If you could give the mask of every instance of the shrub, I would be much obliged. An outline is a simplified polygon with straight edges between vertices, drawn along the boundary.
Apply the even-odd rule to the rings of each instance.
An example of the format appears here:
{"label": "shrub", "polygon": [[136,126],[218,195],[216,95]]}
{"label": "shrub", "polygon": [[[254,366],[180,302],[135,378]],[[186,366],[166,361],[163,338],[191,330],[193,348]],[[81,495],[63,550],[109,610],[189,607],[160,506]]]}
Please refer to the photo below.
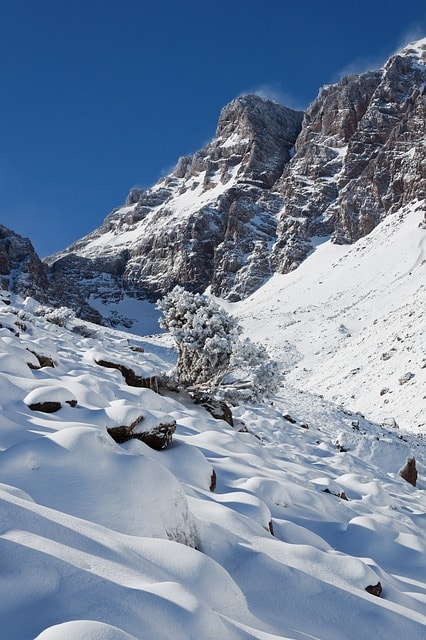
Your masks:
{"label": "shrub", "polygon": [[264,347],[247,339],[239,340],[241,329],[235,319],[208,296],[187,291],[178,285],[156,305],[164,313],[159,325],[171,333],[176,342],[178,350],[178,360],[175,373],[180,384],[205,390],[215,396],[232,401],[256,401],[275,392],[281,379],[277,364],[271,360]]}

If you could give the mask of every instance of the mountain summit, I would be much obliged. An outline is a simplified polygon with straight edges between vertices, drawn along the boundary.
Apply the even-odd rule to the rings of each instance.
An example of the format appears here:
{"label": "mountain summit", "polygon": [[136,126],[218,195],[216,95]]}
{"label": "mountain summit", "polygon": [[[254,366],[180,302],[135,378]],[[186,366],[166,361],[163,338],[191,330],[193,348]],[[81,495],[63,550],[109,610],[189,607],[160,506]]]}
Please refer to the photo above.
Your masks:
{"label": "mountain summit", "polygon": [[101,296],[105,302],[114,301],[126,294],[132,297],[155,299],[179,283],[192,290],[203,290],[210,285],[217,294],[233,299],[239,299],[255,290],[271,272],[268,256],[270,246],[275,240],[278,213],[283,205],[282,198],[273,188],[291,157],[291,152],[302,125],[303,114],[254,95],[238,97],[222,110],[215,138],[205,147],[190,157],[181,157],[172,173],[146,191],[132,189],[124,206],[112,212],[99,229],[48,260],[52,280],[55,284],[68,278],[71,269],[74,282],[78,281],[89,295]]}

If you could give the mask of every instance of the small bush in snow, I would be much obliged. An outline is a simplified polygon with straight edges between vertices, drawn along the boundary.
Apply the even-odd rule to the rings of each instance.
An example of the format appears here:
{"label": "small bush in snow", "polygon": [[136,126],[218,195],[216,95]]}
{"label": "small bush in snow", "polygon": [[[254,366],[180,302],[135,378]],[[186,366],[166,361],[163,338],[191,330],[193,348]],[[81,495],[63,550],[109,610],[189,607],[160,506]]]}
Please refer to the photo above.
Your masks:
{"label": "small bush in snow", "polygon": [[241,329],[236,320],[216,303],[205,295],[190,293],[178,285],[158,303],[158,308],[164,313],[159,326],[170,331],[176,342],[179,356],[176,371],[178,380],[181,384],[201,388],[218,397],[233,401],[258,401],[265,396],[274,394],[280,381],[277,364],[270,359],[265,349],[247,339],[239,340]]}
{"label": "small bush in snow", "polygon": [[42,307],[37,308],[38,314],[43,316],[48,321],[61,327],[65,327],[68,321],[75,319],[75,313],[70,309],[64,306],[56,308]]}

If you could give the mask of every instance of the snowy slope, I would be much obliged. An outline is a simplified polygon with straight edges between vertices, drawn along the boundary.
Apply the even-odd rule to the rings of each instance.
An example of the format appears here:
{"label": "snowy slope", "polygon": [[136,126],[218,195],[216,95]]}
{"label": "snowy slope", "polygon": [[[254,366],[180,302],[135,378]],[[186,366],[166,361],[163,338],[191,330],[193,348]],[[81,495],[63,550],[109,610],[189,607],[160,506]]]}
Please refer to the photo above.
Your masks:
{"label": "snowy slope", "polygon": [[422,202],[406,208],[384,220],[370,235],[349,246],[333,245],[330,241],[319,244],[298,270],[286,275],[274,275],[264,286],[245,301],[227,307],[240,318],[249,335],[264,343],[283,364],[287,371],[286,382],[300,390],[315,392],[355,412],[359,411],[379,424],[396,425],[415,432],[426,432],[425,414],[426,404],[426,230],[421,224],[426,205]]}
{"label": "snowy slope", "polygon": [[[4,294],[0,303],[0,552],[0,613],[2,637],[12,640],[96,640],[218,640],[269,640],[281,638],[331,640],[370,638],[423,638],[426,621],[425,498],[425,438],[381,427],[339,409],[324,399],[286,387],[273,404],[234,408],[235,427],[213,418],[183,393],[156,394],[150,389],[127,386],[119,371],[96,364],[102,357],[132,367],[139,376],[151,376],[165,371],[175,357],[166,338],[142,338],[68,319],[66,329],[39,317],[35,302]],[[107,427],[130,423],[141,414],[146,421],[172,418],[178,423],[172,447],[157,452],[136,439],[119,446],[107,435]],[[399,478],[399,469],[415,454],[419,474],[416,488]],[[51,398],[63,405],[55,414],[32,411],[28,405]],[[380,581],[384,590],[380,598],[365,592],[365,587]],[[209,490],[213,468],[217,476],[216,492]],[[333,269],[323,263],[324,274]],[[313,350],[305,340],[307,355]]]}

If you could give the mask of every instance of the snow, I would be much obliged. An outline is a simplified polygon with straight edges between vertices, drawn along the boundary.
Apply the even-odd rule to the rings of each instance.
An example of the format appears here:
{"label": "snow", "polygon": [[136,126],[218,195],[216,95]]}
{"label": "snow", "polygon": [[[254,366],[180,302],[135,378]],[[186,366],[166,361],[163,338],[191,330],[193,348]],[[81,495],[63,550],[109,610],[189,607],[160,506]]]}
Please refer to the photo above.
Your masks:
{"label": "snow", "polygon": [[[420,224],[424,214],[424,204],[418,203],[385,219],[371,234],[351,246],[337,246],[328,241],[318,245],[298,269],[287,275],[274,275],[264,286],[243,302],[226,306],[242,323],[248,335],[257,337],[286,366],[288,383],[301,390],[319,393],[355,412],[359,411],[378,423],[396,422],[399,426],[412,431],[426,431],[424,393],[426,386],[425,352],[426,296],[425,288],[426,234]],[[413,374],[403,389],[399,380],[408,373]]]}
{"label": "snow", "polygon": [[[233,406],[234,427],[213,417],[184,392],[128,387],[121,371],[96,364],[101,359],[128,367],[141,376],[162,375],[176,359],[168,334],[141,336],[69,319],[63,328],[36,314],[38,304],[6,293],[0,295],[0,603],[1,635],[9,640],[188,640],[279,640],[357,640],[361,637],[423,639],[426,622],[425,449],[424,407],[425,231],[419,225],[423,211],[421,204],[385,220],[371,235],[348,248],[318,241],[308,259],[292,274],[273,277],[245,302],[226,305],[242,322],[249,336],[264,343],[287,370],[285,382],[271,403]],[[157,452],[137,439],[118,445],[106,430],[140,421],[140,429],[177,421],[172,446]],[[398,471],[414,456],[419,474],[416,488],[402,479]],[[54,400],[61,402],[61,410],[51,414],[31,410],[28,404]],[[52,358],[55,365],[38,368],[35,354]],[[365,587],[382,583],[381,598],[367,593]],[[217,480],[215,493],[210,490],[214,470]]]}
{"label": "snow", "polygon": [[[104,256],[109,253],[116,255],[118,248],[132,250],[149,231],[150,227],[158,229],[182,224],[182,220],[189,218],[203,208],[211,207],[216,211],[218,198],[232,187],[237,179],[237,175],[242,165],[238,164],[228,172],[228,178],[226,182],[222,182],[222,177],[219,171],[209,176],[206,184],[206,171],[201,171],[198,175],[185,179],[176,179],[176,188],[165,201],[158,205],[152,207],[150,212],[141,220],[120,225],[116,228],[99,234],[93,233],[88,236],[79,243],[78,253],[82,256],[96,257],[101,249]],[[115,212],[117,221],[121,222],[124,217],[135,209],[136,205],[123,207]],[[150,192],[155,193],[155,186]],[[95,301],[92,297],[91,304]]]}

